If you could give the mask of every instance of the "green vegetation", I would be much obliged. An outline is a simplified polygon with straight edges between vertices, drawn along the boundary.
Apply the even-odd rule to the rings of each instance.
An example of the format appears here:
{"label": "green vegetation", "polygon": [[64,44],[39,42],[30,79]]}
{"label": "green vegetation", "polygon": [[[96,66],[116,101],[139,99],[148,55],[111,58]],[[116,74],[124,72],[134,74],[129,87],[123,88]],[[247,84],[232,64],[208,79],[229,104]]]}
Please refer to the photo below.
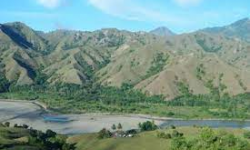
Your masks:
{"label": "green vegetation", "polygon": [[98,132],[98,138],[100,139],[111,138],[112,134],[110,131],[104,128],[102,130]]}
{"label": "green vegetation", "polygon": [[[3,92],[7,92],[10,84],[7,79],[3,76],[0,76],[0,93]],[[1,71],[0,73],[1,75]]]}
{"label": "green vegetation", "polygon": [[181,128],[173,129],[170,128],[153,131],[142,132],[137,134],[133,137],[129,138],[117,138],[99,139],[97,134],[88,134],[70,137],[68,141],[71,143],[76,143],[76,148],[80,150],[128,150],[153,150],[151,149],[160,150],[239,150],[249,150],[249,139],[244,139],[243,134],[247,131],[240,129],[212,129],[205,127],[179,127]]}
{"label": "green vegetation", "polygon": [[213,129],[209,128],[202,128],[200,132],[199,136],[193,139],[189,139],[185,137],[181,136],[176,137],[172,139],[171,144],[171,150],[223,150],[221,149],[230,150],[248,150],[250,145],[250,143],[247,141],[237,137],[233,134],[225,132],[226,131],[215,132]]}
{"label": "green vegetation", "polygon": [[138,125],[140,130],[143,131],[152,131],[157,129],[158,128],[155,124],[154,122],[147,121],[143,123],[139,123],[139,125]]}
{"label": "green vegetation", "polygon": [[147,72],[147,74],[142,78],[147,78],[152,76],[162,71],[164,67],[167,63],[168,58],[169,60],[169,55],[167,54],[161,53],[157,53],[157,55],[153,60],[151,63],[151,66]]}
{"label": "green vegetation", "polygon": [[248,100],[250,99],[250,94],[246,93],[247,94],[241,94],[233,97],[229,97],[227,94],[219,98],[217,94],[213,95],[214,94],[205,95],[192,95],[184,97],[180,97],[168,103],[172,106],[187,107],[187,106],[191,107],[190,110],[194,109],[198,109],[198,112],[202,113],[203,115],[199,114],[197,114],[197,117],[202,117],[204,114],[205,116],[207,115],[213,118],[237,118],[246,119],[250,117],[249,111],[248,111],[250,104]]}
{"label": "green vegetation", "polygon": [[222,48],[222,46],[220,45],[216,46],[214,45],[210,46],[212,45],[206,43],[206,39],[202,39],[202,38],[196,36],[197,40],[196,40],[199,45],[201,46],[204,51],[209,52],[217,52],[221,50]]}
{"label": "green vegetation", "polygon": [[243,90],[246,91],[247,89],[247,88],[244,84],[242,80],[243,79],[240,79],[239,75],[235,75],[235,77],[238,81],[238,83]]}
{"label": "green vegetation", "polygon": [[200,80],[202,80],[203,76],[206,74],[205,69],[203,64],[200,64],[196,69],[196,77]]}
{"label": "green vegetation", "polygon": [[120,122],[117,127],[118,130],[122,130],[123,127],[122,126]]}
{"label": "green vegetation", "polygon": [[157,136],[158,138],[167,139],[171,139],[172,137],[170,133],[168,133],[161,131],[162,132],[157,132]]}
{"label": "green vegetation", "polygon": [[142,107],[151,103],[159,103],[164,102],[162,96],[147,96],[141,92],[132,89],[132,85],[128,84],[122,84],[121,88],[111,87],[106,87],[99,85],[94,85],[90,83],[82,86],[78,85],[68,84],[57,84],[53,86],[12,86],[9,88],[8,92],[0,94],[0,98],[15,99],[21,99],[34,100],[38,99],[48,105],[48,107],[56,111],[64,113],[101,112],[127,113],[137,113],[142,112],[141,109],[147,109]]}
{"label": "green vegetation", "polygon": [[250,139],[250,131],[246,131],[244,134],[244,138]]}
{"label": "green vegetation", "polygon": [[189,85],[187,84],[183,81],[181,81],[183,82],[180,81],[176,82],[176,84],[181,95],[182,96],[187,97],[191,95],[191,92],[189,88]]}
{"label": "green vegetation", "polygon": [[116,125],[114,123],[111,128],[112,130],[116,130]]}
{"label": "green vegetation", "polygon": [[25,125],[20,126],[15,124],[14,127],[10,127],[9,123],[4,123],[6,124],[0,124],[0,149],[11,150],[32,150],[36,149],[43,150],[49,150],[47,149],[54,150],[59,150],[57,149],[64,150],[73,150],[75,146],[71,144],[67,144],[66,141],[67,137],[62,135],[59,135],[54,132],[50,130],[48,130],[44,133],[40,131],[32,129]]}

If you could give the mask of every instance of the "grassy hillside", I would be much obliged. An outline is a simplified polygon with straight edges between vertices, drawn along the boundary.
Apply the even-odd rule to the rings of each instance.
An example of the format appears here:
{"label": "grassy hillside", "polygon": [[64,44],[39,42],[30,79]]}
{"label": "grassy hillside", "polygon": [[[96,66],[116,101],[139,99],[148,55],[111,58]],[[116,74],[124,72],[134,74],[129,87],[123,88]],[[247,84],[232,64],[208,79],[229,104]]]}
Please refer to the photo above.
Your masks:
{"label": "grassy hillside", "polygon": [[[139,134],[132,138],[120,138],[98,139],[96,134],[89,134],[78,136],[71,137],[67,140],[71,143],[77,143],[76,146],[78,150],[128,150],[126,149],[135,150],[150,150],[154,149],[159,150],[174,150],[177,140],[180,146],[178,150],[191,150],[195,149],[187,146],[181,147],[182,142],[186,140],[191,142],[199,139],[196,144],[203,143],[204,145],[210,143],[207,141],[206,143],[206,138],[203,139],[203,134],[209,134],[210,130],[203,129],[198,127],[183,127],[175,129],[170,129],[145,132]],[[227,144],[232,144],[231,147],[232,149],[237,148],[233,146],[236,145],[242,141],[246,141],[246,143],[243,142],[242,147],[237,147],[242,150],[246,149],[246,150],[250,147],[247,147],[249,141],[243,137],[243,133],[248,132],[241,129],[216,129],[211,131],[213,137],[222,138],[220,146],[228,150]],[[183,133],[184,136],[180,138],[175,138],[167,139],[158,137],[159,133],[171,134],[175,131],[178,131],[179,133]],[[229,142],[230,138],[236,141],[230,141],[237,144],[233,144]],[[216,150],[220,148],[216,147],[215,146],[213,150]],[[200,147],[200,149],[205,149],[205,147]],[[212,146],[207,148],[213,149]],[[214,138],[212,137],[206,137],[209,138]],[[229,138],[228,140],[225,138]]]}
{"label": "grassy hillside", "polygon": [[49,150],[47,149],[54,150],[58,150],[56,149],[65,150],[73,150],[75,146],[66,143],[66,140],[67,136],[59,135],[58,135],[54,132],[48,129],[46,133],[32,129],[28,129],[30,128],[26,125],[18,126],[20,125],[15,125],[11,127],[10,128],[9,123],[4,123],[6,124],[0,124],[0,149],[7,150]]}

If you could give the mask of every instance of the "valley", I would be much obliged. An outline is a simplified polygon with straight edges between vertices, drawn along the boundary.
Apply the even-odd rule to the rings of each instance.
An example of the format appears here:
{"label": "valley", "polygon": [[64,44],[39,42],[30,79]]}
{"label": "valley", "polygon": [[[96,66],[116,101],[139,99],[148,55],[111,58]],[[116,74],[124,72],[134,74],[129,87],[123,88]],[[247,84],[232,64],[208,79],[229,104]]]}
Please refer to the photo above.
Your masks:
{"label": "valley", "polygon": [[2,0],[0,12],[0,150],[250,150],[250,0],[228,1],[202,0],[65,0]]}
{"label": "valley", "polygon": [[[237,34],[238,26],[248,31],[249,19],[244,19],[220,28],[209,28],[190,33],[178,35],[163,27],[156,29],[151,32],[133,32],[115,29],[103,29],[91,32],[81,31],[59,30],[46,33],[33,30],[28,26],[20,22],[1,24],[0,29],[0,99],[0,122],[4,123],[0,129],[5,135],[9,134],[9,123],[13,125],[19,138],[31,138],[22,143],[18,142],[13,144],[1,143],[10,140],[8,136],[0,137],[0,146],[33,146],[39,143],[42,148],[47,146],[40,143],[44,140],[38,133],[42,130],[47,137],[64,142],[56,146],[65,146],[67,150],[74,145],[76,149],[122,149],[130,147],[134,141],[142,142],[139,149],[147,145],[143,140],[151,140],[157,145],[162,141],[157,138],[175,136],[176,131],[167,129],[171,127],[177,128],[188,137],[175,137],[165,142],[157,149],[168,148],[173,148],[176,141],[188,146],[202,146],[191,143],[196,140],[187,130],[203,134],[203,127],[205,131],[207,126],[214,128],[206,130],[217,139],[232,138],[241,144],[245,142],[245,146],[232,143],[235,147],[247,148],[248,140],[242,140],[242,135],[247,133],[250,128],[250,87],[249,52],[250,48],[249,37],[244,34]],[[158,131],[140,132],[132,139],[113,139],[109,131],[113,125],[121,124],[124,131],[128,131],[132,129],[138,129],[138,123],[149,123],[152,120]],[[102,130],[110,139],[99,140],[97,136]],[[220,128],[225,128],[230,132],[235,132],[234,136],[230,134],[220,135]],[[50,135],[50,130],[57,132],[61,136]],[[38,142],[30,143],[34,137]],[[35,132],[36,134],[30,136],[28,132]],[[219,145],[225,148],[229,145]],[[26,129],[27,125],[31,129]],[[49,145],[51,141],[47,141]]]}

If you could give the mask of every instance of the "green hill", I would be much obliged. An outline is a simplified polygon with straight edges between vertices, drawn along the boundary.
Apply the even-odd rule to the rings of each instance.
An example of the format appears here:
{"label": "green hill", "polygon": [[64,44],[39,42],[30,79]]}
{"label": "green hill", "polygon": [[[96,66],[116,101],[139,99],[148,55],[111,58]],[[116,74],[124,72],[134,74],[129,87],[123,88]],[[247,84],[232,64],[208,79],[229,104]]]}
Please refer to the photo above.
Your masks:
{"label": "green hill", "polygon": [[[131,138],[118,138],[98,139],[96,134],[88,134],[77,136],[69,137],[68,142],[72,143],[76,143],[76,149],[79,150],[128,150],[126,149],[135,150],[153,150],[151,149],[162,150],[205,150],[206,148],[215,150],[220,149],[236,149],[247,150],[249,145],[249,140],[244,140],[243,135],[246,131],[239,129],[218,129],[212,130],[208,129],[204,129],[197,127],[180,127],[182,128],[161,130],[146,132],[141,133]],[[172,135],[176,131],[183,134],[183,137],[161,138],[159,137],[159,133],[169,134]],[[202,137],[206,135],[208,137]],[[184,146],[185,142],[187,145]],[[211,138],[211,141],[208,140]]]}

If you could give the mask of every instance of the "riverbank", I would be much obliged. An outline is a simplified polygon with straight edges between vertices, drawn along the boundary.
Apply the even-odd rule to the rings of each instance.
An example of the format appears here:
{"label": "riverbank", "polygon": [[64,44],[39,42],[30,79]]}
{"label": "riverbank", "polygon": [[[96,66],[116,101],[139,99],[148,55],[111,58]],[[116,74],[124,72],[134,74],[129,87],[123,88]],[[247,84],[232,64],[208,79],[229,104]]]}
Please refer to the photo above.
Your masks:
{"label": "riverbank", "polygon": [[125,130],[138,128],[138,124],[141,122],[150,121],[154,120],[155,124],[163,128],[171,125],[180,126],[194,126],[192,125],[201,126],[221,127],[238,128],[250,128],[250,121],[233,120],[213,119],[192,119],[190,120],[174,118],[164,117],[159,117],[150,115],[134,114],[121,114],[99,113],[73,114],[63,114],[61,115],[57,114],[49,113],[45,106],[40,106],[41,104],[28,101],[8,100],[0,100],[0,122],[4,122],[8,121],[12,124],[26,124],[32,127],[32,128],[44,131],[50,129],[62,134],[73,134],[90,133],[97,132],[103,128],[110,129],[112,125],[120,123],[123,125],[123,129]]}

